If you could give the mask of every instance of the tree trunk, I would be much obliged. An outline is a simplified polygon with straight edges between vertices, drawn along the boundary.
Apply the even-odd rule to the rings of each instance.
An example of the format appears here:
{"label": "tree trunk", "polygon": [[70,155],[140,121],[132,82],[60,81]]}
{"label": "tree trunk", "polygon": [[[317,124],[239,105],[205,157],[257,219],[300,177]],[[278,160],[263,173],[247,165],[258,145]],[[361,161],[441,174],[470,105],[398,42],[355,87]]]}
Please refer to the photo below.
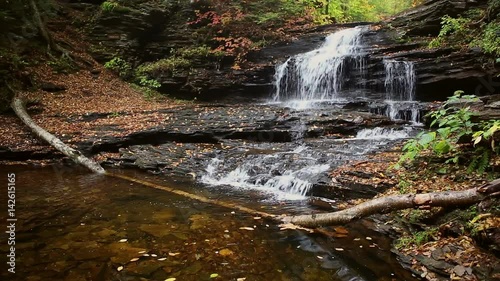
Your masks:
{"label": "tree trunk", "polygon": [[29,116],[26,111],[23,103],[20,98],[14,97],[11,106],[20,119],[39,137],[44,140],[50,144],[55,148],[71,159],[76,163],[84,166],[92,171],[96,173],[102,174],[106,173],[105,171],[99,164],[83,155],[78,151],[70,147],[65,144],[59,139],[34,123],[30,116]]}
{"label": "tree trunk", "polygon": [[48,53],[50,54],[52,50],[58,52],[60,52],[63,56],[67,57],[71,57],[68,51],[56,43],[54,41],[46,27],[42,19],[40,12],[36,3],[35,0],[29,0],[30,5],[33,15],[33,19],[36,26],[37,26],[40,33],[47,43],[48,45]]}
{"label": "tree trunk", "polygon": [[327,225],[344,224],[363,217],[378,213],[387,213],[392,211],[413,208],[444,207],[457,207],[477,203],[489,196],[498,196],[500,193],[500,178],[493,181],[480,187],[470,189],[462,191],[449,191],[419,194],[412,194],[388,196],[374,199],[344,210],[335,212],[308,215],[288,216],[283,218],[283,222],[300,225],[306,227],[315,227],[323,225]]}

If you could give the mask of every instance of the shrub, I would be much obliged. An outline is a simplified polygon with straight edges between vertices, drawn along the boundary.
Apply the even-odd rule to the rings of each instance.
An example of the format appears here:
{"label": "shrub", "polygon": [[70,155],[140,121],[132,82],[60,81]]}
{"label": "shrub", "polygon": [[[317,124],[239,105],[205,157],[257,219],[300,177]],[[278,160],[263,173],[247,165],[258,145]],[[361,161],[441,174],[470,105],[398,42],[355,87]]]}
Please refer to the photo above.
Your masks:
{"label": "shrub", "polygon": [[471,33],[468,27],[472,19],[459,17],[455,18],[446,15],[442,17],[441,25],[442,25],[440,32],[437,37],[430,42],[429,45],[430,48],[434,48],[439,47],[451,41],[458,43],[469,42],[471,37]]}
{"label": "shrub", "polygon": [[494,22],[489,22],[485,27],[483,32],[481,36],[471,42],[471,47],[477,46],[481,48],[486,53],[495,55],[500,57],[500,36],[499,32],[500,28],[500,23]]}
{"label": "shrub", "polygon": [[136,73],[137,76],[152,75],[156,75],[162,73],[168,72],[172,73],[178,70],[190,68],[191,62],[183,57],[173,56],[173,57],[162,59],[152,63],[147,63],[142,65],[137,68]]}
{"label": "shrub", "polygon": [[106,1],[102,3],[100,7],[103,12],[110,12],[112,11],[120,5],[116,2]]}
{"label": "shrub", "polygon": [[138,84],[141,86],[146,87],[152,89],[156,89],[161,87],[161,85],[157,80],[153,79],[149,79],[145,76],[140,76],[142,77],[138,77]]}
{"label": "shrub", "polygon": [[[500,131],[500,120],[490,120],[479,123],[472,121],[475,114],[468,105],[478,100],[478,98],[472,95],[463,95],[463,91],[457,91],[453,96],[448,99],[439,109],[429,113],[432,120],[430,127],[438,127],[435,131],[421,133],[415,138],[408,141],[403,147],[403,154],[394,168],[399,168],[402,164],[416,160],[424,152],[430,152],[436,156],[444,156],[447,158],[446,163],[457,163],[464,153],[469,153],[468,157],[462,157],[469,160],[469,166],[468,171],[471,172],[475,170],[482,173],[487,169],[492,153],[500,153],[499,148],[495,146],[494,135]],[[463,147],[459,150],[459,143],[464,140],[470,140],[467,147]],[[457,104],[462,104],[458,108]]]}
{"label": "shrub", "polygon": [[132,68],[130,64],[124,60],[118,57],[115,57],[109,61],[104,64],[105,67],[113,71],[117,74],[123,79],[127,79],[131,77],[132,73]]}

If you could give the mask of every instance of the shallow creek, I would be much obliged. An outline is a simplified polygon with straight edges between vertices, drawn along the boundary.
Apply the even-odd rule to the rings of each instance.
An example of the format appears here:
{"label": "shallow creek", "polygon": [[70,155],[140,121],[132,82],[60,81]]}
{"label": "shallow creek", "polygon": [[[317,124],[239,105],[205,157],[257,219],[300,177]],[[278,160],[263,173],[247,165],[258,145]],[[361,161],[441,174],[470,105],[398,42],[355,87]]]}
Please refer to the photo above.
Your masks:
{"label": "shallow creek", "polygon": [[[2,174],[16,173],[16,274],[8,273],[4,262],[1,280],[164,280],[171,277],[180,280],[417,280],[401,268],[389,250],[391,241],[385,236],[372,230],[377,228],[374,222],[364,220],[345,227],[333,238],[297,230],[280,230],[277,224],[227,209],[202,203],[114,178],[94,175],[78,168],[60,167],[1,166]],[[123,170],[117,172],[210,197],[241,204],[271,213],[304,213],[312,210],[305,202],[268,200],[259,193],[245,192],[215,186],[209,187],[170,178],[161,177],[135,170]],[[6,235],[2,235],[1,256],[6,257]],[[1,222],[6,222],[7,215],[5,210],[0,216]],[[1,192],[1,202],[7,202],[6,192]]]}

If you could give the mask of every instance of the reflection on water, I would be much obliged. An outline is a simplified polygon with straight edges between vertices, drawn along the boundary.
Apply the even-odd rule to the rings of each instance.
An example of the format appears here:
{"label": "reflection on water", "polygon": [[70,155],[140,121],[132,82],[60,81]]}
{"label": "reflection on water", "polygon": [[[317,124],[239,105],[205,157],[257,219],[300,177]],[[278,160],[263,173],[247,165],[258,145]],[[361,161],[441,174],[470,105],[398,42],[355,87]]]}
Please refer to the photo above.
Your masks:
{"label": "reflection on water", "polygon": [[[5,181],[7,172],[16,172],[17,185],[16,274],[8,274],[4,261],[1,274],[3,280],[164,280],[171,277],[180,280],[213,280],[210,276],[219,275],[215,280],[414,280],[398,267],[387,248],[388,241],[372,232],[373,240],[366,240],[367,230],[358,230],[356,225],[349,229],[348,237],[341,238],[328,238],[292,230],[282,231],[272,222],[254,218],[246,214],[233,213],[229,210],[193,201],[158,190],[147,188],[114,178],[89,174],[85,171],[66,167],[47,168],[13,167],[0,167]],[[127,171],[128,175],[142,178],[196,192],[210,192],[185,184],[181,185],[175,182],[139,172]],[[282,212],[281,205],[276,202],[263,206],[255,206],[251,198],[246,198],[250,205],[267,211]],[[7,249],[4,234],[1,241],[1,255],[5,258]],[[230,194],[207,194],[226,200],[232,199]],[[6,212],[1,212],[0,220],[6,223]],[[7,202],[5,190],[0,197],[2,202]],[[287,213],[291,206],[283,206]],[[240,194],[238,201],[243,201]]]}

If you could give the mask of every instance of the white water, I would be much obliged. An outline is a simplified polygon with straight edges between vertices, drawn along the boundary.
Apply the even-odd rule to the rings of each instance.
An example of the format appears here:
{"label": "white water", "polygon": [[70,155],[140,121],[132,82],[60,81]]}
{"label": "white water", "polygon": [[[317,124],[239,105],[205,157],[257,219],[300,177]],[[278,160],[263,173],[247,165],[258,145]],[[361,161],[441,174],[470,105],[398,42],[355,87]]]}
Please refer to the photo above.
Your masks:
{"label": "white water", "polygon": [[362,49],[361,39],[364,27],[356,27],[342,30],[334,33],[326,37],[325,41],[318,49],[291,57],[282,64],[276,67],[275,76],[275,86],[276,90],[272,101],[291,101],[295,107],[304,108],[314,101],[331,100],[337,98],[342,88],[348,60],[354,61],[354,68],[360,70],[364,69],[364,61]]}
{"label": "white water", "polygon": [[376,128],[364,129],[357,133],[356,138],[357,139],[378,140],[383,139],[387,139],[391,140],[408,138],[413,130],[413,128],[411,127],[396,128],[392,128],[374,127]]}
{"label": "white water", "polygon": [[385,114],[393,120],[402,119],[418,123],[420,119],[420,111],[417,104],[414,100],[416,84],[416,77],[413,62],[384,59],[383,61],[386,76],[384,85],[385,85],[387,110],[385,110]]}
{"label": "white water", "polygon": [[[312,186],[317,176],[329,170],[330,165],[326,164],[319,164],[313,157],[307,157],[305,146],[300,146],[290,152],[285,152],[268,155],[254,155],[246,159],[234,168],[226,167],[230,165],[222,159],[216,158],[211,159],[206,169],[206,174],[201,177],[201,182],[209,185],[218,186],[225,185],[243,189],[255,189],[272,195],[274,199],[281,200],[303,200]],[[298,162],[302,162],[294,169],[287,169],[287,159],[294,159]]]}
{"label": "white water", "polygon": [[[201,182],[215,186],[231,186],[235,188],[260,190],[273,195],[275,199],[297,200],[304,199],[319,176],[330,169],[334,159],[343,155],[356,157],[377,149],[392,140],[408,138],[413,130],[410,126],[401,128],[376,128],[360,130],[354,139],[338,140],[345,144],[335,144],[328,149],[334,150],[325,156],[325,152],[311,150],[302,144],[292,151],[278,152],[270,154],[258,154],[240,155],[235,159],[228,155],[213,158],[207,163],[206,172],[201,178]],[[360,83],[353,83],[355,76],[364,81],[366,55],[363,51],[362,38],[365,27],[356,27],[342,30],[328,36],[318,49],[292,57],[276,67],[275,78],[275,92],[272,102],[283,103],[292,108],[306,109],[320,102],[329,101],[339,102],[352,100],[357,97],[347,97],[343,89]],[[420,113],[418,103],[414,102],[416,79],[413,62],[384,59],[385,79],[384,108],[382,113],[393,119],[402,119],[418,122]],[[289,130],[295,132],[292,136],[293,141],[302,141],[307,130],[305,122],[300,120]]]}

